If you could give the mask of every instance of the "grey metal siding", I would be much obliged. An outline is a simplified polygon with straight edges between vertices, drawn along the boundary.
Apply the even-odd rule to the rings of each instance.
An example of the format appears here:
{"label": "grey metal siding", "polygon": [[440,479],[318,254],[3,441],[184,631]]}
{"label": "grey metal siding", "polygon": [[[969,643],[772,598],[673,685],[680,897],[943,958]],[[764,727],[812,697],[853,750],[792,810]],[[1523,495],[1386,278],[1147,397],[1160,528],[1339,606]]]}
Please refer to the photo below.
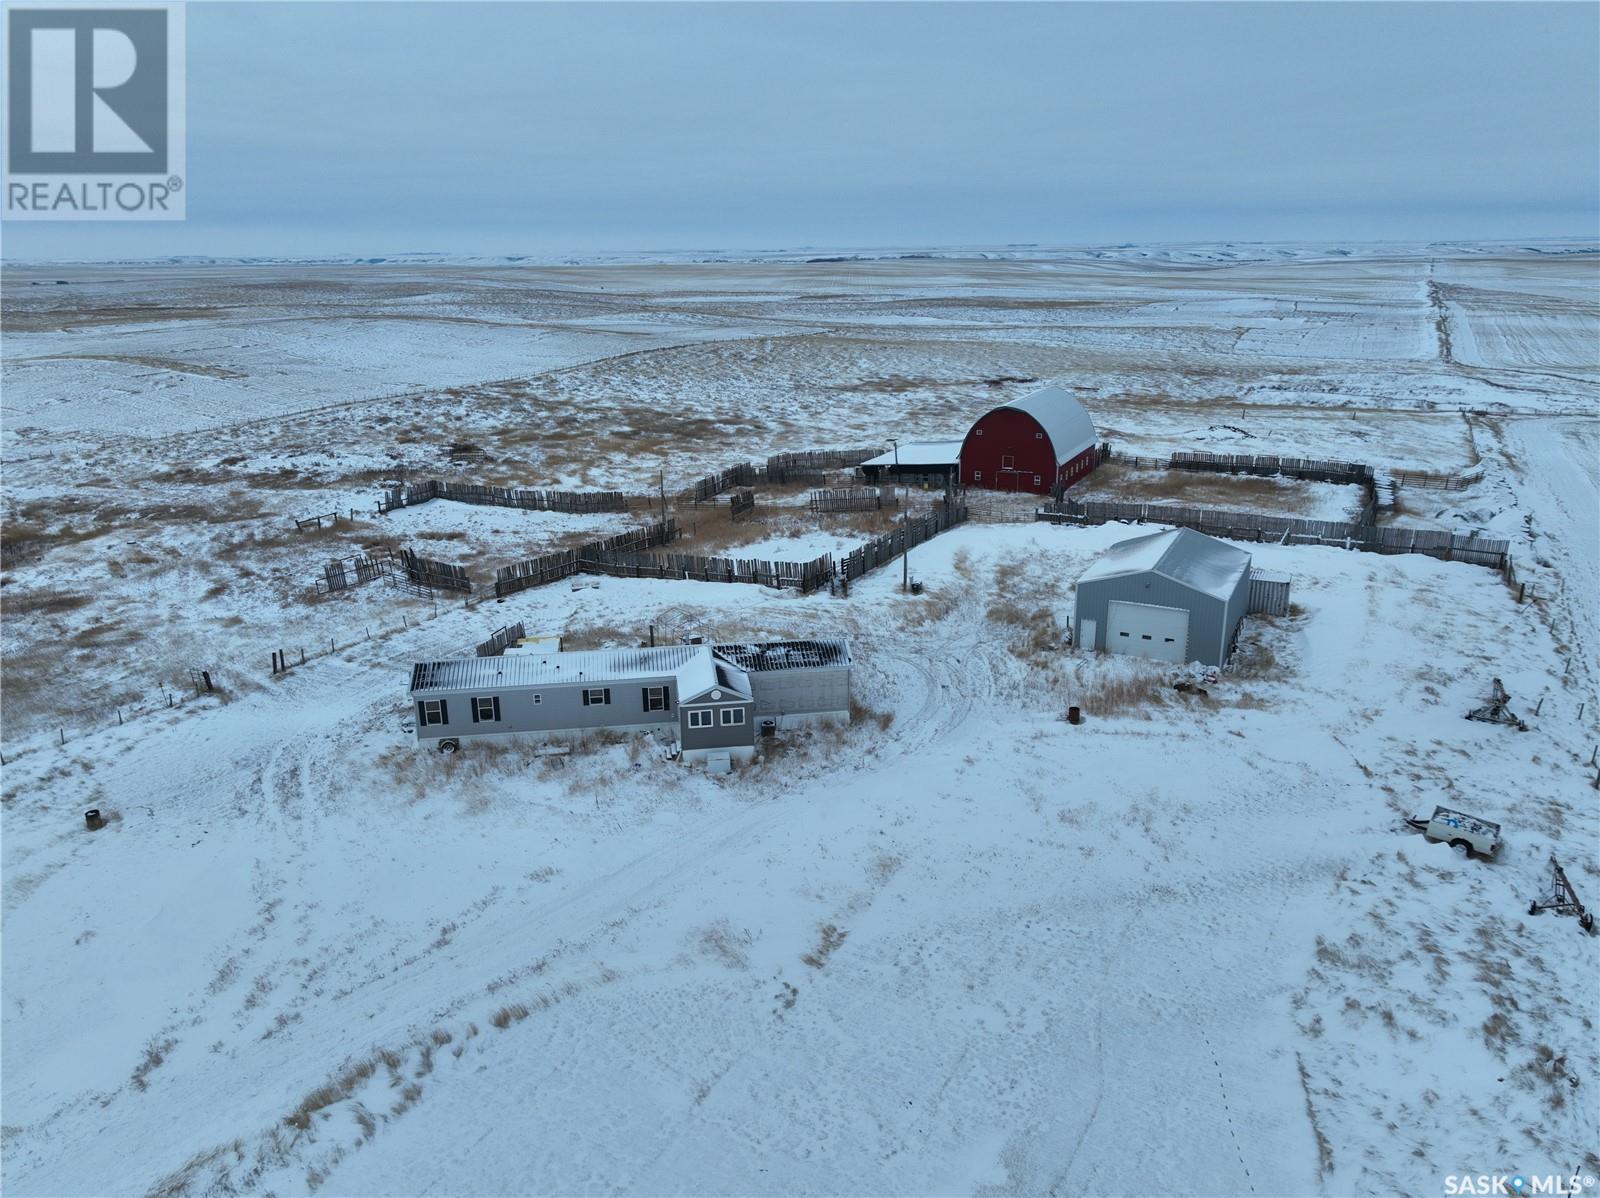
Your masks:
{"label": "grey metal siding", "polygon": [[1234,646],[1239,627],[1250,608],[1251,583],[1248,569],[1241,576],[1226,605],[1224,635],[1220,656],[1213,664],[1221,665],[1225,663]]}
{"label": "grey metal siding", "polygon": [[1251,569],[1249,576],[1249,597],[1247,614],[1286,615],[1290,606],[1291,580],[1286,577],[1278,576],[1259,570]]}
{"label": "grey metal siding", "polygon": [[1096,621],[1095,649],[1105,650],[1109,603],[1114,600],[1185,609],[1190,612],[1187,659],[1220,666],[1239,620],[1232,615],[1233,603],[1239,604],[1238,618],[1242,618],[1244,606],[1248,598],[1248,577],[1241,577],[1241,584],[1228,604],[1152,572],[1113,578],[1082,581],[1077,586],[1075,615],[1076,631],[1081,634],[1081,620],[1089,619]]}
{"label": "grey metal siding", "polygon": [[[748,747],[754,743],[755,727],[755,715],[752,703],[744,702],[731,703],[721,702],[712,704],[694,705],[681,709],[679,722],[681,747],[685,750]],[[714,723],[708,728],[694,728],[689,725],[689,712],[698,710],[711,711]],[[737,725],[722,725],[720,712],[724,709],[738,709],[744,712],[744,723]]]}
{"label": "grey metal siding", "polygon": [[753,671],[749,675],[757,717],[792,714],[819,714],[849,712],[849,666],[832,668],[808,668]]}
{"label": "grey metal siding", "polygon": [[[418,741],[525,733],[554,733],[609,729],[624,731],[644,731],[656,727],[672,728],[676,725],[677,693],[673,675],[620,682],[566,683],[524,687],[486,688],[438,695],[447,702],[448,723],[423,726],[420,706],[416,707]],[[472,698],[499,696],[502,719],[497,723],[472,720]],[[670,708],[666,711],[644,711],[643,688],[665,686]],[[583,690],[610,688],[611,703],[603,705],[584,705]]]}

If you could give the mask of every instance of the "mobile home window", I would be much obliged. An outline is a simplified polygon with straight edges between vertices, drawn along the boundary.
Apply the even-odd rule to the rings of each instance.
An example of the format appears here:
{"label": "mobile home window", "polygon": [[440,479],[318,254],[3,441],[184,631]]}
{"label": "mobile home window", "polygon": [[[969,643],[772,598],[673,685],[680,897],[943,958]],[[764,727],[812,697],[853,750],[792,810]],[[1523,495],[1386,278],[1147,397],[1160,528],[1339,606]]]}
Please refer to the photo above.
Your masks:
{"label": "mobile home window", "polygon": [[745,711],[741,708],[724,708],[721,713],[721,723],[725,726],[737,726],[745,723]]}
{"label": "mobile home window", "polygon": [[669,710],[668,701],[668,691],[665,686],[643,687],[643,710],[647,712]]}
{"label": "mobile home window", "polygon": [[583,691],[583,705],[608,705],[611,700],[610,688],[588,688]]}
{"label": "mobile home window", "polygon": [[708,710],[693,710],[688,713],[688,725],[692,728],[708,728],[712,726],[712,712]]}
{"label": "mobile home window", "polygon": [[419,703],[419,712],[423,726],[434,725],[440,725],[448,723],[447,700],[429,700]]}
{"label": "mobile home window", "polygon": [[492,697],[474,697],[473,702],[473,722],[498,722],[500,718],[500,704],[498,696]]}

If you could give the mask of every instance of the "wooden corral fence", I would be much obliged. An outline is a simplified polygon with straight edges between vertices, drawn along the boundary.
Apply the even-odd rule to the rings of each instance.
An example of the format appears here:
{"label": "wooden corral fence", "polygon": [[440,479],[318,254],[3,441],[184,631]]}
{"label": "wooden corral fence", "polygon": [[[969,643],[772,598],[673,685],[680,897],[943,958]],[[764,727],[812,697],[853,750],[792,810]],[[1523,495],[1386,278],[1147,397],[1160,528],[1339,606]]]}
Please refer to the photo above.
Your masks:
{"label": "wooden corral fence", "polygon": [[454,464],[474,464],[486,462],[488,455],[482,447],[472,443],[456,442],[450,444],[447,449],[447,459]]}
{"label": "wooden corral fence", "polygon": [[324,567],[323,577],[315,581],[317,594],[334,594],[374,580],[391,578],[401,566],[393,550],[376,550],[352,558],[331,560]]}
{"label": "wooden corral fence", "polygon": [[839,560],[838,576],[845,584],[900,556],[908,547],[913,548],[941,532],[967,520],[968,514],[965,504],[958,503],[948,506],[941,504],[925,515],[905,522],[904,526],[865,543]]}
{"label": "wooden corral fence", "polygon": [[765,479],[762,468],[752,463],[741,463],[698,480],[680,494],[682,499],[697,505],[734,487],[750,487]]}
{"label": "wooden corral fence", "polygon": [[583,570],[618,577],[671,579],[753,584],[778,589],[792,589],[807,593],[828,585],[835,573],[834,558],[827,554],[807,562],[793,562],[727,559],[684,554],[607,553],[597,560],[585,560]]}
{"label": "wooden corral fence", "polygon": [[1250,571],[1247,614],[1284,615],[1288,613],[1290,601],[1291,579],[1287,576],[1252,567]]}
{"label": "wooden corral fence", "polygon": [[1419,553],[1446,560],[1456,560],[1504,571],[1509,552],[1509,541],[1441,531],[1310,520],[1264,514],[1111,501],[1076,501],[1068,499],[1038,508],[1037,518],[1044,521],[1098,524],[1112,521],[1145,522],[1181,527],[1235,540],[1292,544],[1321,544],[1387,554]]}
{"label": "wooden corral fence", "polygon": [[556,551],[497,570],[494,593],[500,597],[572,576],[585,568],[585,563],[599,560],[608,554],[637,551],[668,543],[680,534],[676,519],[670,519],[567,550]]}
{"label": "wooden corral fence", "polygon": [[853,468],[885,451],[878,447],[858,448],[812,450],[772,455],[767,458],[765,468],[766,482],[775,483],[824,481],[827,473]]}
{"label": "wooden corral fence", "polygon": [[326,523],[332,526],[336,526],[342,518],[337,511],[305,518],[294,518],[294,524],[297,531],[303,531],[308,528],[314,527],[320,530]]}
{"label": "wooden corral fence", "polygon": [[839,489],[822,489],[811,492],[809,498],[810,511],[816,513],[851,512],[881,510],[885,505],[894,506],[898,498],[894,488],[886,486],[879,488],[872,487]]}
{"label": "wooden corral fence", "polygon": [[439,499],[478,505],[582,514],[627,510],[626,496],[621,492],[568,492],[522,489],[457,483],[438,480],[426,481],[386,490],[378,505],[378,514]]}
{"label": "wooden corral fence", "polygon": [[490,636],[488,640],[477,645],[474,654],[479,657],[490,657],[503,655],[507,647],[521,639],[526,635],[523,623],[519,622],[495,630]]}
{"label": "wooden corral fence", "polygon": [[1425,472],[1392,469],[1384,471],[1384,480],[1394,486],[1453,491],[1464,490],[1482,478],[1481,466],[1474,472],[1463,475],[1448,475]]}
{"label": "wooden corral fence", "polygon": [[754,491],[746,489],[735,492],[729,499],[731,521],[737,523],[749,518],[754,514],[756,505]]}
{"label": "wooden corral fence", "polygon": [[445,590],[471,594],[472,587],[465,570],[461,567],[421,557],[410,549],[400,549],[398,555],[408,588],[424,592]]}
{"label": "wooden corral fence", "polygon": [[1374,477],[1373,468],[1363,463],[1283,457],[1272,455],[1230,455],[1199,452],[1178,452],[1172,454],[1168,464],[1172,469],[1265,476],[1283,476],[1311,481],[1372,487]]}

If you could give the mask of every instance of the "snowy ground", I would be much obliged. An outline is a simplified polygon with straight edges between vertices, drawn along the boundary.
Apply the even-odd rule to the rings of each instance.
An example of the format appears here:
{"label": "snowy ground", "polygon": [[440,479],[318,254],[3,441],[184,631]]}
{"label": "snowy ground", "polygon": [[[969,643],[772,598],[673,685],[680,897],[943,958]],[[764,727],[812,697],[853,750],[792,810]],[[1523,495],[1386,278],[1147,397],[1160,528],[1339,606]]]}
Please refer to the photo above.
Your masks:
{"label": "snowy ground", "polygon": [[[134,376],[18,362],[63,330],[103,359],[128,326],[115,310],[170,276],[168,330],[138,325],[143,355],[174,356],[228,323],[258,346],[283,305],[305,304],[304,270],[117,268],[128,288],[6,286],[4,653],[4,1185],[14,1194],[695,1192],[1441,1194],[1451,1173],[1597,1173],[1596,942],[1565,919],[1524,914],[1557,851],[1584,898],[1600,902],[1600,828],[1588,764],[1597,729],[1600,550],[1596,398],[1594,258],[1460,250],[1236,262],[1165,251],[1140,259],[508,268],[337,269],[372,301],[586,326],[762,328],[549,371],[535,353],[510,367],[463,333],[418,397],[251,424],[210,374],[132,383],[152,411],[169,384],[215,428],[105,421],[102,392]],[[765,452],[942,432],[1048,375],[1080,387],[1119,446],[1339,457],[1482,476],[1465,492],[1402,492],[1400,519],[1509,536],[1530,603],[1473,565],[1257,545],[1256,563],[1294,576],[1294,614],[1251,623],[1235,667],[1199,699],[1177,695],[1157,670],[1065,650],[1071,578],[1128,529],[969,524],[912,553],[923,597],[897,594],[898,570],[880,570],[841,599],[726,585],[618,580],[439,607],[372,587],[337,602],[307,600],[320,560],[394,538],[465,561],[609,533],[649,514],[643,497]],[[721,636],[849,635],[862,714],[850,727],[785,738],[751,769],[715,780],[616,742],[555,768],[520,749],[419,756],[401,731],[406,667],[513,622],[594,642],[702,630]],[[458,438],[485,444],[485,481],[621,487],[641,499],[622,516],[531,516],[441,502],[315,534],[296,534],[288,517],[371,505],[385,481],[443,472],[438,447]],[[732,531],[703,509],[695,536],[740,556],[805,557],[858,544],[871,530],[809,515],[790,493],[762,498],[758,524]],[[1508,842],[1494,864],[1466,861],[1399,829],[1399,817],[1442,801],[1504,823]],[[1237,493],[1297,515],[1342,509],[1347,489],[1273,485]],[[1522,734],[1461,719],[1498,674],[1533,727]],[[318,399],[338,391],[350,340],[299,368]],[[223,696],[164,705],[192,663],[213,668]],[[268,650],[302,646],[308,663],[269,678]],[[115,813],[104,831],[83,830],[88,806]]]}

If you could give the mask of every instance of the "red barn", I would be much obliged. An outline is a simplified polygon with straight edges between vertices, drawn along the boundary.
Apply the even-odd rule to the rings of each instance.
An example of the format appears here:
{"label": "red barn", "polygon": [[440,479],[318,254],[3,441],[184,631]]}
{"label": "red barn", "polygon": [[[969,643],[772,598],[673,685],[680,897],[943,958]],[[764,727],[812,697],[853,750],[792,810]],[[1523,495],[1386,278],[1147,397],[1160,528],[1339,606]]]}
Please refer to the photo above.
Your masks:
{"label": "red barn", "polygon": [[961,484],[975,488],[1047,494],[1068,486],[1090,472],[1096,465],[1096,434],[1088,412],[1076,398],[1061,388],[1048,388],[990,410],[973,424],[963,441],[959,463]]}

